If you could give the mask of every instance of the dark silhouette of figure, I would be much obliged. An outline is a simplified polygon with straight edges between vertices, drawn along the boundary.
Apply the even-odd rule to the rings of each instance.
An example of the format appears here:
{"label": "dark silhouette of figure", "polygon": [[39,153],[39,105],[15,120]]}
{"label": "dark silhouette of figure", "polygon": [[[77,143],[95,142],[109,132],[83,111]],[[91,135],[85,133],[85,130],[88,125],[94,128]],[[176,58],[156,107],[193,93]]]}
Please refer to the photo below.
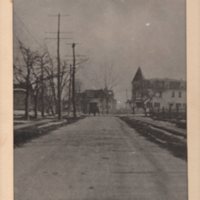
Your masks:
{"label": "dark silhouette of figure", "polygon": [[89,110],[89,114],[91,114],[92,113],[95,117],[97,113],[100,114],[100,113],[97,103],[90,103]]}

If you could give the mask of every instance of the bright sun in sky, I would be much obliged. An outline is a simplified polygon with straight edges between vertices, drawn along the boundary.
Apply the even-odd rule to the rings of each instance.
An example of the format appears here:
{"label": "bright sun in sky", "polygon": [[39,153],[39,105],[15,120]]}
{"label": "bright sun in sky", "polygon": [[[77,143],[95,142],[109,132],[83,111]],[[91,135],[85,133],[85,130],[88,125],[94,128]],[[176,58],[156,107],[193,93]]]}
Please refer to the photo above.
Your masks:
{"label": "bright sun in sky", "polygon": [[144,25],[149,26],[152,24],[148,22]]}

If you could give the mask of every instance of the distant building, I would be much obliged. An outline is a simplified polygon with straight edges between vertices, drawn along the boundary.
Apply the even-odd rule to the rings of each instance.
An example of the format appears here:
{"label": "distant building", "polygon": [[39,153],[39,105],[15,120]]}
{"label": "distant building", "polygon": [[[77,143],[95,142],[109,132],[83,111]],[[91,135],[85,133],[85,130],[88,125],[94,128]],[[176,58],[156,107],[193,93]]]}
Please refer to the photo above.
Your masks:
{"label": "distant building", "polygon": [[[25,103],[26,93],[25,84],[14,84],[14,110],[25,110]],[[33,95],[31,90],[30,99],[30,109],[33,109]]]}
{"label": "distant building", "polygon": [[101,114],[111,113],[115,112],[116,108],[116,101],[114,98],[114,94],[112,90],[100,89],[98,90],[86,90],[80,94],[80,106],[83,113],[89,113],[93,110],[98,110]]}
{"label": "distant building", "polygon": [[26,93],[25,89],[21,88],[14,88],[14,110],[25,110],[25,99]]}
{"label": "distant building", "polygon": [[158,78],[150,79],[145,79],[142,72],[141,68],[139,67],[133,79],[132,84],[132,95],[133,111],[137,112],[138,111],[146,110],[144,109],[149,109],[155,111],[167,110],[170,111],[185,112],[186,110],[186,82],[182,80],[166,79],[156,79]]}
{"label": "distant building", "polygon": [[139,67],[132,81],[132,99],[133,111],[134,113],[137,109],[137,112],[141,110],[143,110],[144,106],[144,102],[147,98],[148,95],[144,89],[144,85],[143,87],[144,81],[145,79],[144,78],[140,67]]}

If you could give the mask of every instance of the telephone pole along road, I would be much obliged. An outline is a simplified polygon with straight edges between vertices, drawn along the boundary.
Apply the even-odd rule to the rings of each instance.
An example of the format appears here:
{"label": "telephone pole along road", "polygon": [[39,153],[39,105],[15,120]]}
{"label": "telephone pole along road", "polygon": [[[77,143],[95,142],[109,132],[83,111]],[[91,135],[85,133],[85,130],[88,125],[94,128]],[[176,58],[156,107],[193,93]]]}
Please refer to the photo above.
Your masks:
{"label": "telephone pole along road", "polygon": [[186,162],[173,156],[166,150],[147,140],[124,122],[117,118],[116,117],[89,117],[70,125],[65,126],[42,137],[36,139],[15,150],[15,200],[112,200],[187,200],[187,175]]}

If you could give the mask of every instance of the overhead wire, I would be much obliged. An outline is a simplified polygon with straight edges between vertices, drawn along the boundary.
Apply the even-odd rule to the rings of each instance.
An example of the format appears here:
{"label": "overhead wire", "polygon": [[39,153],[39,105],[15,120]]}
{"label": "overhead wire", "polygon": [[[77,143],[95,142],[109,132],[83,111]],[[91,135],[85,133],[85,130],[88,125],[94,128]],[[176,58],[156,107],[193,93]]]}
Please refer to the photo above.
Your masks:
{"label": "overhead wire", "polygon": [[[21,24],[22,24],[23,28],[28,34],[37,45],[42,49],[44,49],[44,48],[35,36],[36,35],[33,35],[29,28],[27,26],[24,22],[18,15],[16,12],[17,11],[12,12],[14,13],[14,19],[16,19],[16,17]],[[15,30],[14,31],[15,33]]]}

